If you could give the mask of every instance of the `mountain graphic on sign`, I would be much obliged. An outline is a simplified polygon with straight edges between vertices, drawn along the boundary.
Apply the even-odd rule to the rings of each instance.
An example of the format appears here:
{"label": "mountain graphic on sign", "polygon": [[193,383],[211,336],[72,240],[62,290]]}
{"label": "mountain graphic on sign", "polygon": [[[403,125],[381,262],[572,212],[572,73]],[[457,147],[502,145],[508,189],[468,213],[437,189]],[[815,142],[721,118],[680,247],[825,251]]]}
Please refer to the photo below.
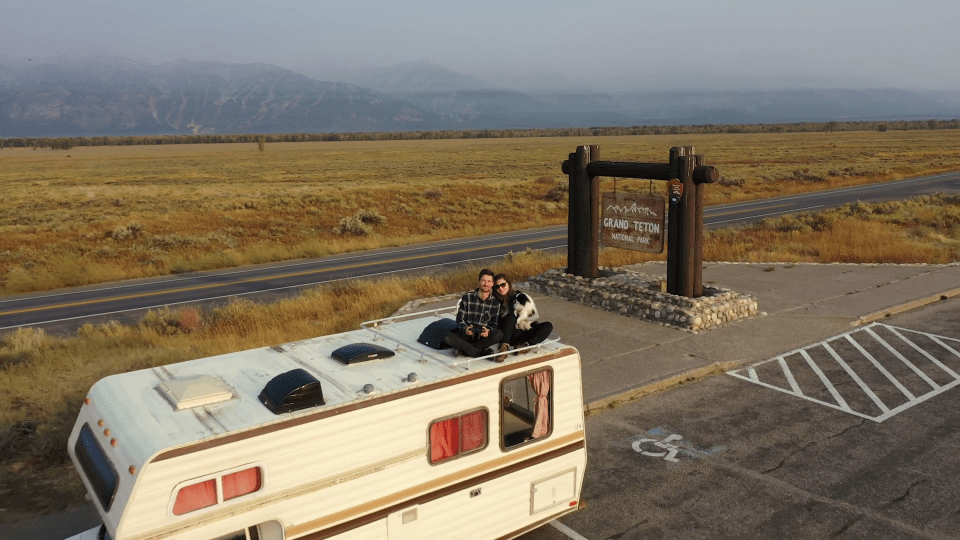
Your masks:
{"label": "mountain graphic on sign", "polygon": [[609,205],[605,211],[620,214],[631,214],[640,215],[646,217],[659,217],[657,213],[648,207],[643,206],[639,206],[635,203],[630,206]]}

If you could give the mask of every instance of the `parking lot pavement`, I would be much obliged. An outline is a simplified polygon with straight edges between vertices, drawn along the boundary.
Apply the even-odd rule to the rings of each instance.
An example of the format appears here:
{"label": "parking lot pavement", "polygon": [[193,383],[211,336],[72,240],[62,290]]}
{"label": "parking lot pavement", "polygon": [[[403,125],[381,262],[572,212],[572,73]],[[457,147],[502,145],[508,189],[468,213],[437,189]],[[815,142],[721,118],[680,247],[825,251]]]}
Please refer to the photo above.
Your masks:
{"label": "parking lot pavement", "polygon": [[[725,374],[674,387],[593,416],[587,420],[589,460],[583,497],[584,510],[560,520],[573,532],[589,539],[692,538],[956,538],[960,529],[960,490],[956,489],[960,463],[960,390],[954,387],[960,363],[960,299],[950,299],[924,309],[885,319],[883,323],[839,334],[756,365]],[[524,537],[528,540],[570,538],[556,530],[542,529]]]}

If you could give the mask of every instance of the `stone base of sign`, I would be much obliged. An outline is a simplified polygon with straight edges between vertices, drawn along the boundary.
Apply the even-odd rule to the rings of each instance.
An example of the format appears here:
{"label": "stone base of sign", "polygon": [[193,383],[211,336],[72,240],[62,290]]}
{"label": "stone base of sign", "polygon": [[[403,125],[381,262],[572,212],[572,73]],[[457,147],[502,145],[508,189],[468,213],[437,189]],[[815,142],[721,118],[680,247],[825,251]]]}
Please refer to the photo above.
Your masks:
{"label": "stone base of sign", "polygon": [[628,267],[600,268],[600,277],[593,279],[567,274],[564,269],[551,269],[541,275],[530,277],[523,286],[530,291],[555,296],[584,305],[627,316],[639,318],[684,330],[695,332],[721,326],[728,323],[758,315],[758,305],[753,297],[720,288],[704,286],[704,295],[696,298],[688,298],[667,293],[663,279],[647,275]]}

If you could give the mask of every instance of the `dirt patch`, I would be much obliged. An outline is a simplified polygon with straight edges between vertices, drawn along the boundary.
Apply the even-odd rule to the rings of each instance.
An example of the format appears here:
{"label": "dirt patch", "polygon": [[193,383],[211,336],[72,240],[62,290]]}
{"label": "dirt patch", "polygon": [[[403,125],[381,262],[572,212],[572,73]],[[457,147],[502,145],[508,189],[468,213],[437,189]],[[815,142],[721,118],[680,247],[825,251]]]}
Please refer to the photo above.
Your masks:
{"label": "dirt patch", "polygon": [[53,461],[49,458],[37,457],[42,445],[36,436],[37,422],[21,421],[0,432],[0,524],[8,524],[62,511],[73,505],[87,505],[82,483],[71,462],[61,459]]}

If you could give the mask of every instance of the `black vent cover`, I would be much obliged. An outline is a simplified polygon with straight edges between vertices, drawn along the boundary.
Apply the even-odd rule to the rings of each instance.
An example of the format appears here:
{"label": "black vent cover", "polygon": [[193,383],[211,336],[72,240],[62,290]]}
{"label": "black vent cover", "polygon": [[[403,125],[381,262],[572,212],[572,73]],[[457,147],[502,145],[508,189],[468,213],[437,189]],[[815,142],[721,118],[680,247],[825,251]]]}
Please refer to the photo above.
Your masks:
{"label": "black vent cover", "polygon": [[388,349],[380,346],[367,343],[357,343],[341,347],[332,352],[331,356],[345,364],[349,364],[392,357],[396,354]]}
{"label": "black vent cover", "polygon": [[270,410],[276,414],[298,410],[318,405],[325,404],[320,383],[317,379],[304,370],[299,368],[278,375],[269,381],[259,396],[260,401]]}

